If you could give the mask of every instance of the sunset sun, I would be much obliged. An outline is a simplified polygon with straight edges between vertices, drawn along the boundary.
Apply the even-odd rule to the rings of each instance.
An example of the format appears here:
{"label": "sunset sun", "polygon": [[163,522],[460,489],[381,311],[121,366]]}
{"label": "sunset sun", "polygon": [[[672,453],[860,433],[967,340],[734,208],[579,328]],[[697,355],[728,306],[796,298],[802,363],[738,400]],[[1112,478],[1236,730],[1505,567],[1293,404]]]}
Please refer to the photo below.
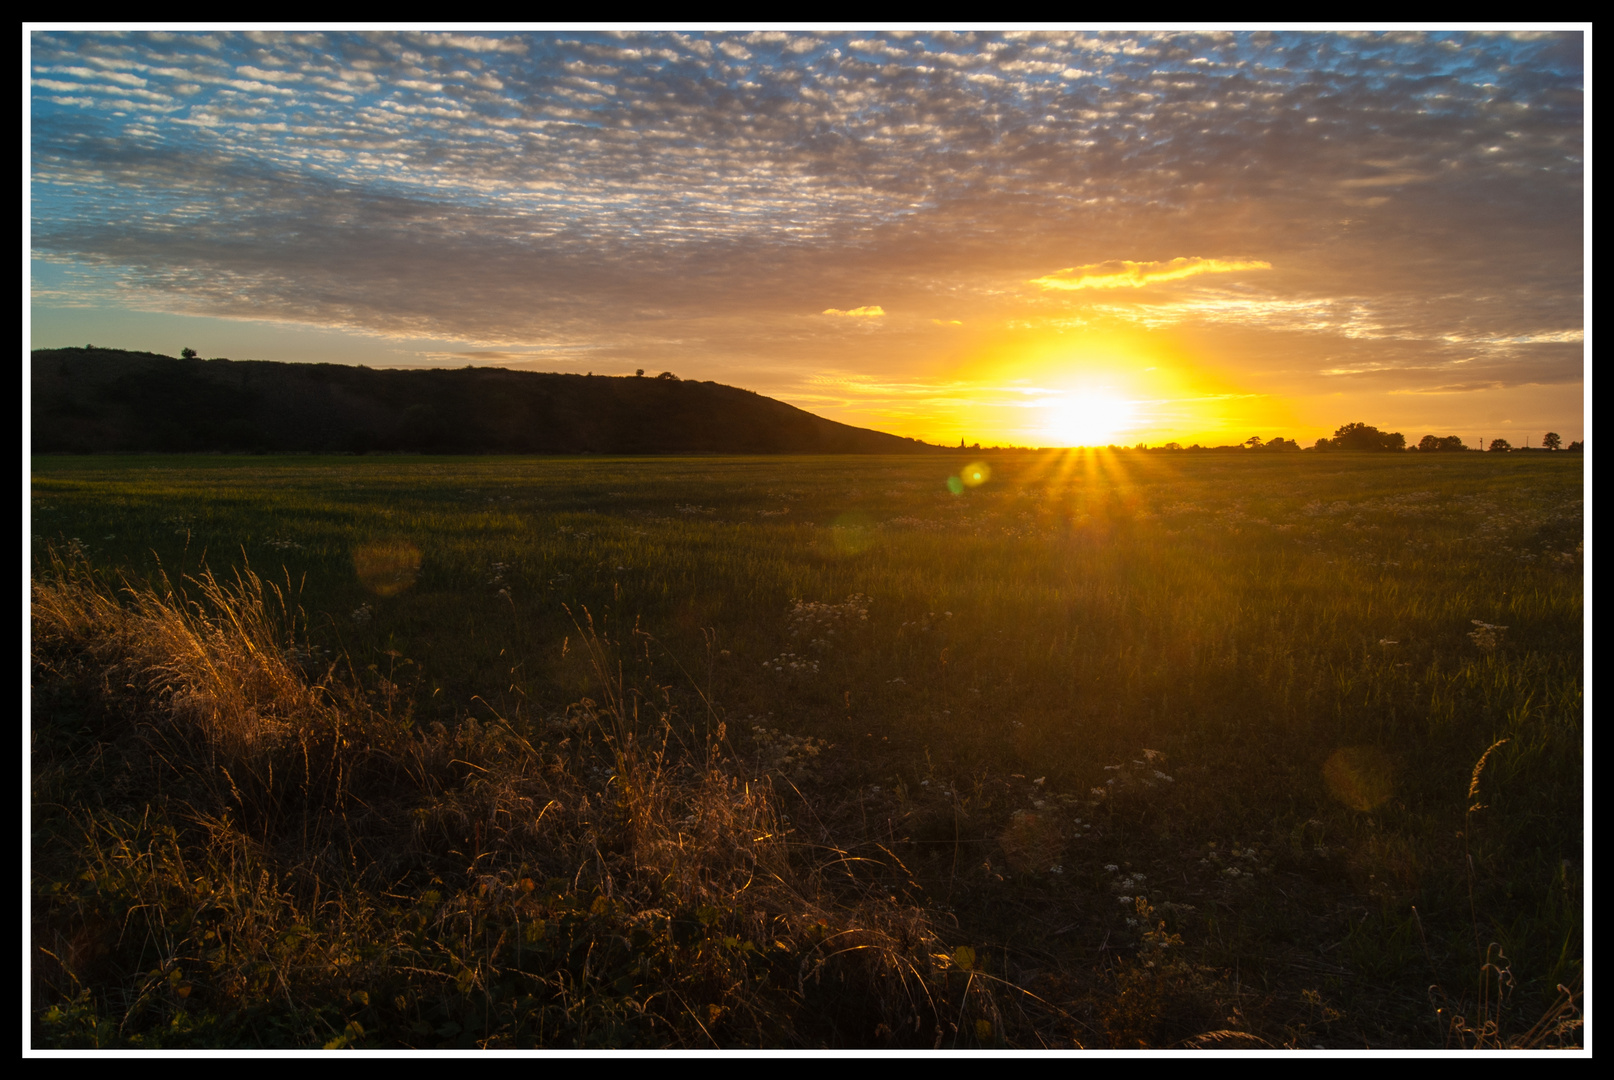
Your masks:
{"label": "sunset sun", "polygon": [[1134,403],[1109,391],[1075,391],[1050,400],[1047,405],[1043,431],[1046,440],[1058,446],[1097,446],[1111,444],[1132,422],[1135,411]]}

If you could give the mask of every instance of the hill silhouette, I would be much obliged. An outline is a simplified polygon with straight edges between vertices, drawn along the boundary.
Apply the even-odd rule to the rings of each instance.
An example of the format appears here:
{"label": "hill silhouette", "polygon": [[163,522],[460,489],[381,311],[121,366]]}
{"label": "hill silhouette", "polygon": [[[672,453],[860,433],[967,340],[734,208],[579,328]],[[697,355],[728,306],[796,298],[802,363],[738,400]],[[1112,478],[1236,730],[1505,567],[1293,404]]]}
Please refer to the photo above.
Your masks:
{"label": "hill silhouette", "polygon": [[184,452],[665,453],[902,453],[939,449],[921,442],[831,421],[773,399],[719,383],[657,378],[535,373],[493,368],[381,370],[360,366],[204,359],[90,347],[32,351],[32,451],[37,453]]}

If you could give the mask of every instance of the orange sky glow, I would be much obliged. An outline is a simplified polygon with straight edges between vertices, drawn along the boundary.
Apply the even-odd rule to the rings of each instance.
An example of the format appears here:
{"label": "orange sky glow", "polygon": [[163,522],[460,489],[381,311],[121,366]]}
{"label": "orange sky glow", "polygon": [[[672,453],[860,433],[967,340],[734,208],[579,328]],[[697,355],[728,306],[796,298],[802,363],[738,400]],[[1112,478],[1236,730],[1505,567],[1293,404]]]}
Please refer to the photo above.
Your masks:
{"label": "orange sky glow", "polygon": [[67,28],[28,33],[32,349],[82,344],[247,359],[631,374],[637,368],[747,387],[840,421],[952,445],[1226,444],[1279,435],[1309,443],[1352,420],[1420,436],[1585,438],[1585,32],[707,32],[617,31],[293,33],[83,32]]}

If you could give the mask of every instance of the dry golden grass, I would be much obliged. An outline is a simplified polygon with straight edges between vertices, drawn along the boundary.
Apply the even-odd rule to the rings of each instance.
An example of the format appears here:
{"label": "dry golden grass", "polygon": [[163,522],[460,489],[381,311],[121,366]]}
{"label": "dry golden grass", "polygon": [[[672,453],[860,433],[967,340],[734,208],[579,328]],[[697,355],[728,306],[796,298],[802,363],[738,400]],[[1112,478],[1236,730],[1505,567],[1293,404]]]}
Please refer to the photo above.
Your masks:
{"label": "dry golden grass", "polygon": [[55,559],[33,588],[36,689],[69,685],[96,708],[97,746],[117,745],[117,780],[100,797],[83,782],[107,768],[56,750],[53,770],[36,761],[36,810],[70,847],[35,870],[74,872],[35,891],[37,1038],[56,1045],[924,1045],[1001,1038],[1002,1020],[984,978],[960,974],[926,915],[885,891],[893,866],[794,841],[768,785],[741,780],[724,753],[721,726],[698,747],[679,743],[668,712],[623,679],[613,643],[589,634],[603,695],[522,730],[499,717],[417,730],[384,689],[374,704],[334,669],[309,680],[287,594],[244,569],[228,583],[205,572],[181,589],[107,591],[86,568]]}

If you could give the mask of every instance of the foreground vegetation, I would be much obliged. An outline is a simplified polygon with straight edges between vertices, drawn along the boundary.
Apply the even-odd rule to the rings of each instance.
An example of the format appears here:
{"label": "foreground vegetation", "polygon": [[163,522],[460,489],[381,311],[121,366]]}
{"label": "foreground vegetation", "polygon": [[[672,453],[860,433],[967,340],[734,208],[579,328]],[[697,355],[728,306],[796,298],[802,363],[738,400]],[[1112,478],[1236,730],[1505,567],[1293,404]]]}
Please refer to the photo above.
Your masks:
{"label": "foreground vegetation", "polygon": [[1581,460],[1562,456],[1265,455],[1227,459],[1116,453],[953,459],[36,459],[34,472],[33,1007],[35,1046],[1548,1046],[1578,1041],[1583,822]]}

